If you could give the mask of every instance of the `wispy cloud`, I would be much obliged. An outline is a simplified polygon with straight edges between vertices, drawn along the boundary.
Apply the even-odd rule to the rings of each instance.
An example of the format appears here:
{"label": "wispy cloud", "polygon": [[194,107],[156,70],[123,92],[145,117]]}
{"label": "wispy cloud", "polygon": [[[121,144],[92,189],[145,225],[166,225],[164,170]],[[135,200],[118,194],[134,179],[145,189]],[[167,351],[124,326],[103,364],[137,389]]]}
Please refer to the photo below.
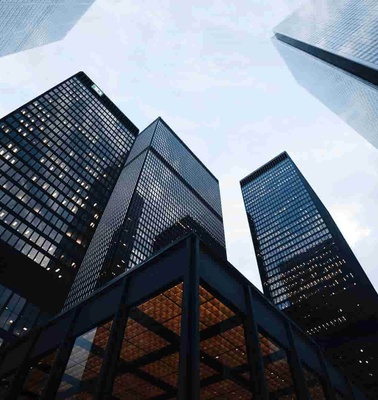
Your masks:
{"label": "wispy cloud", "polygon": [[371,235],[372,231],[371,227],[360,223],[360,219],[363,212],[363,208],[359,204],[355,203],[350,203],[348,204],[335,204],[330,207],[330,212],[339,228],[343,234],[348,243],[352,246],[356,245],[359,241],[363,240]]}

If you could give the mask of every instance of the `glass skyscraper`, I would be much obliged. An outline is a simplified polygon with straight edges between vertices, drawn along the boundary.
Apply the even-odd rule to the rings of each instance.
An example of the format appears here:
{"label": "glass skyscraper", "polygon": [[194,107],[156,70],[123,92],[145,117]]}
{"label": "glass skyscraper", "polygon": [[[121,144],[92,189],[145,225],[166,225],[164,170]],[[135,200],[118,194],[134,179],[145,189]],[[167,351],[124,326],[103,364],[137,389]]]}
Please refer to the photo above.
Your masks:
{"label": "glass skyscraper", "polygon": [[52,1],[42,0],[35,1],[29,0],[22,1],[18,0],[0,0],[0,57],[17,52],[33,48],[63,39],[70,30],[94,2],[96,0],[56,0]]}
{"label": "glass skyscraper", "polygon": [[0,120],[0,248],[1,252],[0,293],[0,334],[10,332],[21,334],[35,322],[24,319],[36,319],[40,310],[53,313],[60,310],[89,244],[138,132],[134,125],[84,73],[80,72],[24,105]]}
{"label": "glass skyscraper", "polygon": [[122,172],[74,282],[65,305],[66,309],[84,298],[108,281],[142,262],[156,251],[176,240],[188,232],[196,232],[216,253],[225,258],[226,254],[219,185],[218,181],[213,175],[178,137],[160,117],[142,132],[137,138]]}
{"label": "glass skyscraper", "polygon": [[241,182],[242,192],[262,283],[265,295],[270,299],[328,350],[335,360],[348,369],[361,380],[367,384],[376,383],[378,344],[378,296],[359,263],[328,212],[290,157],[284,152],[246,177]]}
{"label": "glass skyscraper", "polygon": [[378,30],[376,22],[378,18],[378,3],[373,0],[358,1],[346,0],[311,0],[305,2],[301,7],[282,22],[274,30],[275,34],[273,42],[298,83],[315,96],[374,146],[378,148],[378,136],[376,128],[378,121],[376,110],[378,106],[377,76],[378,64]]}

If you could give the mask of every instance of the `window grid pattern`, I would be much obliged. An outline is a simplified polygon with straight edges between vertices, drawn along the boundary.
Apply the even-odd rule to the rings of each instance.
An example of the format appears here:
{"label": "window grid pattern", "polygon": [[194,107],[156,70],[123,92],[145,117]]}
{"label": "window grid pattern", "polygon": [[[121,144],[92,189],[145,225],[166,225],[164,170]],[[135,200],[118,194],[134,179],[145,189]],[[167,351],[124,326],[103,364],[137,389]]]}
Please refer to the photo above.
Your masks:
{"label": "window grid pattern", "polygon": [[[198,235],[206,232],[210,234],[202,237],[215,249],[224,247],[224,234],[222,221],[205,206],[201,200],[178,179],[176,175],[151,152],[149,152],[137,188],[137,192],[143,199],[143,208],[139,219],[139,223],[134,240],[128,266],[130,268],[143,261],[154,252],[155,243],[157,239],[164,240],[164,232],[189,216],[202,230],[197,229]],[[166,241],[165,245],[170,244]]]}
{"label": "window grid pattern", "polygon": [[274,167],[267,173],[260,176],[243,187],[243,196],[248,216],[253,223],[259,245],[259,253],[266,271],[270,271],[282,263],[306,251],[327,239],[331,238],[330,233],[302,182],[291,160],[287,159]]}
{"label": "window grid pattern", "polygon": [[98,378],[101,368],[105,351],[109,337],[112,324],[112,320],[102,325],[98,326],[76,338],[59,387],[56,399],[70,399],[74,398],[87,399],[91,399],[96,393]]}
{"label": "window grid pattern", "polygon": [[256,255],[265,275],[263,285],[269,292],[270,299],[281,309],[285,309],[310,334],[318,334],[335,329],[353,319],[357,320],[360,314],[356,303],[346,311],[342,305],[346,295],[352,296],[356,287],[356,279],[343,254],[329,230],[319,210],[302,180],[302,176],[288,156],[282,158],[278,163],[271,162],[272,167],[241,186],[252,234],[257,242]]}
{"label": "window grid pattern", "polygon": [[128,153],[134,141],[134,135],[112,115],[88,88],[87,89],[76,76],[59,85],[8,116],[0,120],[0,166],[2,173],[0,180],[0,238],[53,274],[69,283],[82,259]]}
{"label": "window grid pattern", "polygon": [[108,206],[105,211],[75,279],[65,303],[65,308],[67,308],[89,295],[95,289],[100,277],[102,270],[106,269],[111,259],[112,250],[114,245],[118,245],[117,234],[122,227],[127,214],[129,205],[131,201],[142,167],[146,157],[146,151],[140,155],[124,168],[109,200]]}
{"label": "window grid pattern", "polygon": [[247,399],[251,400],[252,396],[250,390],[250,378],[245,340],[245,335],[242,317],[238,315],[219,299],[202,286],[200,286],[200,311],[199,315],[200,331],[200,399]]}
{"label": "window grid pattern", "polygon": [[323,103],[333,112],[348,124],[374,146],[378,148],[378,137],[376,129],[378,122],[377,115],[375,111],[378,105],[378,96],[376,87],[359,78],[320,59],[295,48],[278,40],[274,40],[274,44],[295,78],[298,82],[302,86]]}
{"label": "window grid pattern", "polygon": [[261,332],[259,334],[260,340],[260,344],[265,366],[265,372],[270,396],[275,399],[286,400],[296,400],[297,396],[293,385],[293,381],[287,355],[285,350],[271,339]]}
{"label": "window grid pattern", "polygon": [[43,322],[49,318],[49,314],[43,312],[35,305],[29,302],[24,298],[0,284],[0,328],[17,336],[24,336],[35,326]]}
{"label": "window grid pattern", "polygon": [[177,395],[178,379],[179,355],[183,284],[179,283],[138,306],[131,311],[128,319],[120,352],[115,380],[113,386],[113,397],[120,400],[137,399],[150,399],[165,393],[173,396]]}
{"label": "window grid pattern", "polygon": [[143,151],[147,149],[150,145],[158,122],[156,121],[155,121],[138,135],[132,148],[128,157],[126,164],[127,164],[131,161]]}
{"label": "window grid pattern", "polygon": [[[140,154],[127,164],[116,186],[72,287],[64,308],[69,307],[85,297],[108,281],[140,263],[157,251],[183,236],[185,233],[195,231],[214,251],[225,257],[225,242],[222,216],[218,215],[200,193],[193,188],[194,175],[187,182],[184,178],[191,172],[186,172],[181,175],[176,171],[184,171],[196,162],[203,171],[207,173],[209,182],[217,182],[199,163],[159,118],[156,132],[161,124],[174,143],[162,151],[167,154],[165,159],[153,146],[148,147],[155,128],[154,123],[139,135],[137,142],[138,150],[133,153]],[[182,152],[182,160],[189,159],[182,168],[176,167]],[[175,167],[166,160],[174,161]],[[172,150],[172,146],[178,146],[177,150]],[[164,136],[164,140],[168,140],[168,136]],[[217,189],[219,196],[219,185]]]}
{"label": "window grid pattern", "polygon": [[35,362],[33,364],[30,368],[26,379],[21,393],[21,397],[36,399],[36,398],[40,398],[50,375],[51,369],[55,361],[58,350],[54,350]]}
{"label": "window grid pattern", "polygon": [[4,56],[16,52],[21,51],[43,45],[63,39],[70,30],[94,2],[94,0],[80,0],[76,1],[68,0],[53,0],[55,1],[40,0],[36,1],[0,0],[0,56]]}
{"label": "window grid pattern", "polygon": [[378,4],[373,0],[366,0],[362,2],[355,2],[352,0],[340,0],[336,1],[328,0],[311,0],[301,7],[278,25],[274,31],[342,56],[353,59],[357,59],[367,63],[378,65],[378,53],[377,49],[378,41],[378,31],[376,25],[376,21],[378,14]]}
{"label": "window grid pattern", "polygon": [[219,216],[222,215],[220,194],[218,181],[207,170],[199,161],[182,143],[170,130],[162,121],[159,121],[152,143],[152,145],[157,151],[182,178],[212,207]]}
{"label": "window grid pattern", "polygon": [[[58,399],[92,399],[104,388],[111,390],[114,400],[176,398],[180,386],[187,377],[180,375],[179,367],[181,344],[186,342],[190,330],[181,335],[181,319],[183,311],[183,282],[168,283],[163,279],[154,293],[140,293],[141,299],[136,303],[114,304],[108,318],[86,319],[84,327],[78,319],[75,325],[81,327],[81,336],[71,337],[68,328],[73,321],[65,315],[59,315],[52,325],[59,326],[71,338],[72,346],[68,360],[63,352],[58,359],[60,339],[49,337],[48,332],[55,335],[50,323],[43,328],[42,335],[51,346],[49,352],[40,353],[42,342],[21,341],[17,347],[11,346],[4,354],[2,368],[0,394],[6,397],[5,393],[10,387],[21,398],[39,398],[46,387],[52,367],[65,367],[57,393],[51,393],[52,397]],[[198,357],[201,369],[191,372],[200,374],[200,399],[216,399],[221,400],[252,399],[251,379],[260,379],[253,388],[258,389],[262,383],[262,373],[266,377],[270,399],[283,400],[298,400],[293,382],[301,377],[291,376],[301,372],[291,368],[289,354],[296,350],[280,344],[277,323],[281,324],[288,318],[279,313],[269,315],[270,324],[265,327],[276,331],[271,335],[256,322],[259,334],[256,343],[250,343],[251,349],[259,347],[263,358],[262,372],[256,374],[250,369],[252,360],[248,360],[246,348],[246,336],[249,332],[245,327],[245,314],[205,282],[201,280],[199,284],[199,354],[189,356]],[[310,357],[307,364],[300,362],[311,400],[325,400],[323,385],[328,378],[341,398],[345,398],[352,388],[344,375],[326,360],[329,375],[319,363],[319,359]],[[117,350],[115,359],[108,348],[114,313],[119,316],[120,306],[125,324],[120,336],[116,333],[113,344]],[[302,345],[298,347],[299,357],[304,360],[307,349],[314,353],[319,349],[307,338],[303,337]],[[86,310],[94,311],[93,304],[103,295],[99,294],[82,306],[80,315],[87,315]],[[12,388],[14,374],[21,369],[30,369]],[[110,358],[109,371],[102,369],[105,356]],[[108,377],[111,373],[112,382],[104,382],[102,378]],[[14,356],[23,359],[20,364],[14,362]],[[258,313],[258,318],[266,319],[267,315]],[[133,281],[132,272],[127,279]],[[261,297],[255,289],[254,295]],[[219,289],[227,291],[227,286]],[[65,320],[65,325],[57,321]],[[188,357],[183,351],[181,356]],[[189,308],[188,312],[197,311]]]}

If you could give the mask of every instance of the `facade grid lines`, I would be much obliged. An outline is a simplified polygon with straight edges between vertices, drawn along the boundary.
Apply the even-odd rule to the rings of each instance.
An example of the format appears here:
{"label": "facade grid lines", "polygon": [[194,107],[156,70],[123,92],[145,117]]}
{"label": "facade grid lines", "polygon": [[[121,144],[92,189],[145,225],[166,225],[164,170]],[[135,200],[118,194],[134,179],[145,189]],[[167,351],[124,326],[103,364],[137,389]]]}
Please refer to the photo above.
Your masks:
{"label": "facade grid lines", "polygon": [[156,252],[181,236],[191,231],[195,232],[225,258],[225,242],[218,181],[177,136],[162,119],[158,118],[139,134],[136,140],[94,237],[91,243],[65,305],[65,310],[126,270],[134,267]]}
{"label": "facade grid lines", "polygon": [[[0,119],[0,166],[2,173],[0,180],[0,242],[2,253],[2,273],[0,282],[3,293],[0,302],[0,337],[9,337],[8,333],[23,335],[38,320],[37,315],[45,318],[47,313],[53,313],[60,310],[116,182],[138,132],[134,124],[100,91],[96,91],[97,86],[83,72],[79,72],[6,116]],[[8,302],[17,300],[25,305],[14,310]],[[20,322],[27,321],[23,326],[19,327]],[[36,285],[29,285],[31,279]]]}
{"label": "facade grid lines", "polygon": [[94,2],[94,0],[37,0],[27,0],[23,1],[15,0],[0,0],[0,57],[21,51],[48,44],[63,39],[79,20]]}
{"label": "facade grid lines", "polygon": [[241,187],[257,261],[265,295],[280,309],[283,310],[327,350],[334,360],[368,385],[374,386],[374,363],[378,362],[374,357],[361,366],[360,353],[367,351],[377,353],[375,346],[377,339],[375,327],[378,327],[378,296],[357,260],[326,209],[289,156],[284,152],[241,181]]}

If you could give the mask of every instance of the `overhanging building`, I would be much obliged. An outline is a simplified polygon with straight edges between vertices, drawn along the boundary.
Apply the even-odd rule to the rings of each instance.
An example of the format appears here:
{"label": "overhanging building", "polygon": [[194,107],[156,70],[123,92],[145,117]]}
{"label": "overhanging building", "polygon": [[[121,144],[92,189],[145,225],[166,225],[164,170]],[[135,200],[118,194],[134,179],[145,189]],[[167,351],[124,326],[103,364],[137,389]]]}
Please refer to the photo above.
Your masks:
{"label": "overhanging building", "polygon": [[0,337],[8,338],[11,333],[20,335],[26,332],[44,312],[53,313],[60,310],[118,178],[138,131],[134,125],[84,73],[80,72],[29,102],[0,120],[0,240],[1,260],[0,283]]}
{"label": "overhanging building", "polygon": [[172,399],[205,400],[209,399],[310,400],[367,400],[366,395],[324,356],[317,345],[280,311],[275,307],[236,269],[193,235],[189,235],[123,274],[82,302],[2,351],[0,364],[1,396],[5,399],[95,399],[99,400]]}
{"label": "overhanging building", "polygon": [[375,0],[356,1],[350,0],[309,0],[277,26],[274,30],[273,42],[298,83],[311,93],[347,123],[374,146],[378,148],[378,136],[376,128],[378,121],[376,110],[378,106],[378,31],[376,22],[378,18],[378,6]]}
{"label": "overhanging building", "polygon": [[67,0],[40,0],[36,1],[30,0],[18,1],[20,0],[0,0],[0,57],[21,51],[48,44],[63,39],[88,9],[93,4],[95,0],[77,0],[73,1]]}
{"label": "overhanging building", "polygon": [[216,252],[225,258],[226,254],[219,185],[216,178],[177,136],[162,119],[158,118],[143,131],[137,138],[114,190],[77,275],[65,304],[65,310],[89,295],[95,290],[110,280],[143,261],[158,249],[168,244],[188,232],[194,231]]}
{"label": "overhanging building", "polygon": [[376,391],[378,363],[377,357],[378,351],[378,296],[359,263],[329,213],[289,156],[284,152],[246,177],[241,182],[241,187],[264,293],[279,309],[283,310],[325,348],[330,356],[359,380]]}

